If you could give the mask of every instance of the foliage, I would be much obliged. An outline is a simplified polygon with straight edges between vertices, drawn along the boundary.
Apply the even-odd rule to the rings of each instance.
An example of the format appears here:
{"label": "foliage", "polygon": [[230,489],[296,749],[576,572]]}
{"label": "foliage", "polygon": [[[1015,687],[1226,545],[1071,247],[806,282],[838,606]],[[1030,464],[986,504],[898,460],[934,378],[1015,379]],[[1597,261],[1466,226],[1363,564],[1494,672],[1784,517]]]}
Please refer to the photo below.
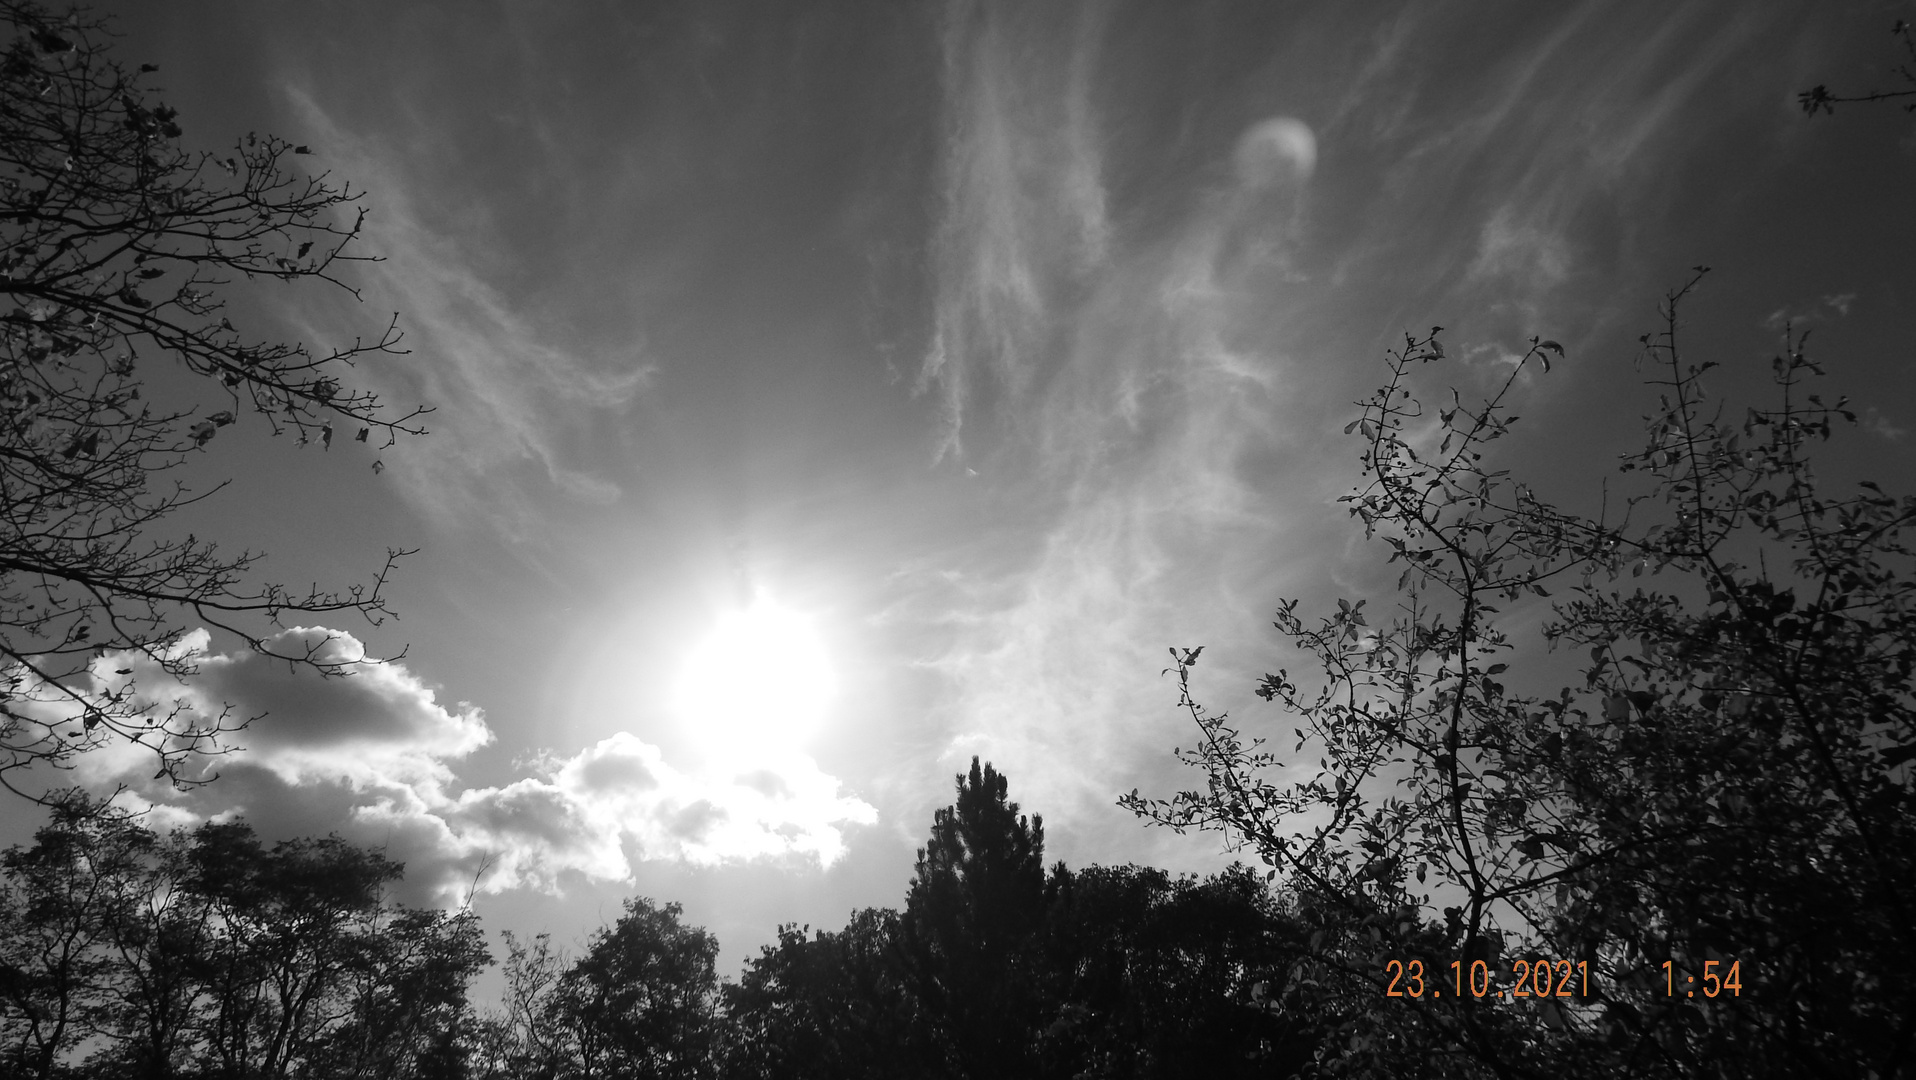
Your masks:
{"label": "foliage", "polygon": [[[1916,960],[1912,758],[1916,758],[1916,587],[1906,533],[1916,506],[1866,483],[1852,494],[1828,495],[1810,467],[1810,449],[1845,412],[1802,386],[1818,370],[1792,334],[1773,366],[1780,402],[1725,425],[1701,383],[1713,363],[1692,363],[1679,348],[1678,307],[1696,281],[1668,297],[1662,331],[1643,340],[1660,395],[1644,447],[1620,466],[1644,484],[1616,520],[1559,511],[1485,460],[1514,421],[1503,403],[1523,370],[1548,367],[1556,343],[1536,342],[1495,396],[1478,409],[1453,401],[1430,418],[1407,386],[1413,370],[1444,355],[1435,331],[1391,354],[1389,378],[1350,427],[1364,439],[1366,485],[1349,498],[1352,511],[1404,566],[1397,614],[1374,625],[1359,600],[1310,625],[1287,602],[1276,625],[1326,676],[1314,692],[1281,670],[1258,689],[1298,719],[1296,751],[1323,755],[1304,780],[1272,781],[1279,757],[1191,698],[1193,652],[1174,653],[1184,703],[1205,738],[1185,759],[1206,772],[1207,790],[1127,804],[1164,825],[1230,829],[1287,875],[1315,929],[1308,1008],[1343,1030],[1342,1069],[1383,1075],[1450,1059],[1460,1075],[1896,1075],[1911,1059],[1916,990],[1892,975]],[[1491,1005],[1449,993],[1445,1001],[1385,999],[1387,962],[1417,957],[1448,981],[1448,962],[1483,959],[1504,978],[1541,957],[1589,964],[1590,996]],[[1550,661],[1518,652],[1503,627],[1556,590],[1543,639],[1587,657],[1580,681],[1553,694],[1521,691],[1513,665],[1549,678]],[[1684,997],[1685,982],[1740,960],[1740,992]]]}
{"label": "foliage", "polygon": [[[130,72],[113,59],[105,21],[79,12],[60,20],[26,0],[3,0],[0,19],[11,30],[0,55],[0,539],[0,777],[37,763],[63,764],[88,749],[116,739],[142,744],[177,782],[183,760],[218,750],[227,719],[158,712],[133,684],[110,673],[109,653],[141,654],[175,678],[193,674],[193,656],[179,646],[186,619],[230,632],[259,652],[284,617],[358,612],[376,624],[388,613],[382,590],[398,551],[370,583],[335,591],[250,582],[256,553],[222,554],[211,541],[160,534],[170,514],[211,494],[161,479],[207,453],[216,435],[250,407],[272,428],[329,446],[339,424],[359,439],[419,432],[419,410],[389,418],[370,392],[349,387],[346,372],[359,358],[400,352],[396,319],[376,335],[326,350],[249,338],[224,313],[223,293],[237,278],[324,282],[358,296],[341,278],[365,221],[358,194],[294,164],[308,149],[270,136],[246,135],[228,155],[184,151],[174,110],[148,100],[140,82],[151,65]],[[142,391],[166,367],[165,399],[203,385],[211,396],[203,406],[170,407]],[[321,642],[280,657],[336,675],[343,664]]]}
{"label": "foliage", "polygon": [[[1900,62],[1893,72],[1907,88],[1892,90],[1869,90],[1859,94],[1841,95],[1832,93],[1826,85],[1820,84],[1798,94],[1798,101],[1806,114],[1813,117],[1820,112],[1828,114],[1833,113],[1837,104],[1858,103],[1873,103],[1916,98],[1916,30],[1906,21],[1898,19],[1890,30],[1909,59]],[[1903,106],[1905,111],[1916,112],[1916,99]]]}
{"label": "foliage", "polygon": [[549,1077],[564,1080],[641,1075],[666,1080],[694,1080],[715,1075],[720,1036],[715,938],[700,928],[683,925],[681,905],[632,897],[614,926],[596,932],[584,955],[568,966],[544,934],[524,943],[508,935],[506,1014],[492,1019],[479,1041],[480,1075]]}
{"label": "foliage", "polygon": [[626,901],[626,913],[609,929],[596,934],[585,954],[556,984],[555,997],[579,1048],[585,1077],[643,1075],[668,1080],[688,1080],[711,1075],[715,1041],[717,981],[714,969],[718,948],[716,939],[701,929],[681,925],[679,903],[657,906],[641,896]]}
{"label": "foliage", "polygon": [[934,1075],[936,1068],[918,1026],[921,1018],[897,964],[898,913],[878,908],[855,912],[843,930],[817,932],[808,940],[806,927],[781,926],[777,945],[763,947],[759,957],[748,963],[739,981],[722,988],[730,1041],[724,1075],[733,1080],[882,1080],[893,1077]]}
{"label": "foliage", "polygon": [[1209,878],[1172,878],[1161,870],[1137,866],[1091,867],[1073,873],[1060,866],[1052,874],[1044,952],[1053,998],[1040,1045],[1048,1076],[1215,1078],[1290,1075],[1310,1061],[1317,1034],[1276,1015],[1267,995],[1302,953],[1301,935],[1293,918],[1248,868],[1238,865]]}
{"label": "foliage", "polygon": [[228,821],[161,838],[124,812],[69,793],[30,846],[5,853],[4,925],[0,925],[0,1074],[42,1078],[72,1074],[156,1077],[428,1076],[467,1018],[466,988],[489,959],[472,914],[399,909],[382,900],[383,886],[399,876],[398,864],[331,838],[263,845],[245,824]]}
{"label": "foliage", "polygon": [[730,1041],[724,1075],[744,1080],[778,1077],[1224,1077],[1284,1074],[1307,1062],[1317,1044],[1317,1033],[1283,1016],[1260,997],[1297,959],[1302,934],[1258,878],[1242,867],[1200,881],[1139,867],[1042,870],[1042,821],[1021,814],[1001,773],[974,759],[970,771],[957,777],[957,802],[937,813],[902,913],[862,910],[843,931],[813,933],[790,925],[723,990]]}

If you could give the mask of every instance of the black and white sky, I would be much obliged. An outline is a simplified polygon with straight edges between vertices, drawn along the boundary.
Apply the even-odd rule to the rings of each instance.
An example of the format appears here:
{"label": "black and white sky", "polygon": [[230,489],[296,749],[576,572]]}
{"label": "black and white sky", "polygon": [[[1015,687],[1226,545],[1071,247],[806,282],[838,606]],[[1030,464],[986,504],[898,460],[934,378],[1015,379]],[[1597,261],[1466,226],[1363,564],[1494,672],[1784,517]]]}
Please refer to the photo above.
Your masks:
{"label": "black and white sky", "polygon": [[[1916,464],[1916,120],[1889,106],[1806,120],[1794,95],[1812,84],[1885,85],[1901,3],[916,3],[713,3],[114,4],[125,62],[150,62],[193,147],[218,150],[249,129],[283,134],[367,196],[364,302],[317,290],[240,289],[234,311],[258,335],[338,342],[400,313],[410,355],[357,373],[395,405],[432,404],[431,434],[390,449],[296,447],[249,420],[209,447],[205,469],[235,482],[182,523],[227,545],[267,550],[269,575],[341,583],[371,575],[387,546],[418,548],[392,583],[400,622],[333,627],[398,662],[325,685],[204,639],[203,679],[178,694],[259,714],[214,784],[187,794],[152,787],[115,754],[84,763],[90,783],[127,781],[163,824],[241,812],[269,836],[336,832],[407,862],[409,899],[453,903],[471,886],[489,926],[576,939],[635,892],[674,901],[722,939],[727,973],[786,921],[837,927],[854,907],[898,903],[933,812],[973,753],[998,763],[1025,808],[1045,814],[1049,858],[1205,870],[1224,863],[1218,838],[1148,830],[1113,802],[1134,788],[1161,796],[1197,781],[1170,753],[1193,736],[1162,670],[1167,646],[1207,645],[1197,691],[1256,730],[1291,727],[1249,691],[1284,663],[1269,617],[1283,597],[1384,596],[1396,577],[1335,500],[1358,482],[1357,441],[1340,433],[1403,333],[1441,325],[1453,361],[1427,387],[1484,393],[1537,334],[1564,343],[1565,363],[1519,377],[1508,466],[1569,508],[1595,510],[1598,482],[1655,402],[1634,363],[1660,297],[1702,263],[1715,269],[1688,309],[1692,355],[1724,365],[1712,387],[1738,403],[1760,394],[1785,322],[1809,330],[1831,394],[1851,394],[1862,420],[1829,448],[1829,469],[1906,490]],[[1519,633],[1547,612],[1510,612]]]}

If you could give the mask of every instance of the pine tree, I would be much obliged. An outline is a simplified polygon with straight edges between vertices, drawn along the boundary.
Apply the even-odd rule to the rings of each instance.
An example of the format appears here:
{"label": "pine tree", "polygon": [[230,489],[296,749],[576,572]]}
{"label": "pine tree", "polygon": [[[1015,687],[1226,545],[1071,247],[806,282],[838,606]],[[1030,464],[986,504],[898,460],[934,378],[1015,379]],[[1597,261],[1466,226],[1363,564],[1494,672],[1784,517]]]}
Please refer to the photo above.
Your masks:
{"label": "pine tree", "polygon": [[922,1007],[925,1035],[940,1051],[952,1075],[1006,1078],[1036,1075],[1035,1026],[1042,1012],[1034,942],[1042,924],[1045,905],[1042,817],[1020,815],[1018,803],[1008,801],[1006,778],[974,756],[969,774],[957,777],[957,803],[936,813],[929,844],[920,850],[900,929],[903,968]]}

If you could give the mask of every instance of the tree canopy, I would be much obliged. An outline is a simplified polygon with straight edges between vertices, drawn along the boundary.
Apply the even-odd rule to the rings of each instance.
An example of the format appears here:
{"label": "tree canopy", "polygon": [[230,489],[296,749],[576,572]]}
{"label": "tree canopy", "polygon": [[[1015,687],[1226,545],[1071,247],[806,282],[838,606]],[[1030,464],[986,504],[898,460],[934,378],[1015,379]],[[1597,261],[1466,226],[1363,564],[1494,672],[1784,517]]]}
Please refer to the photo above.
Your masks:
{"label": "tree canopy", "polygon": [[121,1075],[145,1077],[431,1076],[472,1021],[465,994],[472,979],[490,960],[474,915],[393,906],[383,895],[402,868],[379,854],[330,837],[264,844],[244,822],[211,823],[162,837],[120,809],[68,792],[30,846],[10,848],[0,859],[0,1075],[41,1078]]}
{"label": "tree canopy", "polygon": [[[1694,361],[1679,341],[1679,310],[1697,280],[1667,298],[1662,329],[1641,340],[1658,373],[1645,445],[1618,466],[1642,486],[1616,518],[1589,518],[1558,509],[1493,462],[1513,421],[1504,402],[1522,370],[1547,371],[1557,343],[1538,340],[1489,402],[1425,408],[1409,387],[1414,370],[1444,358],[1436,329],[1391,354],[1387,380],[1353,421],[1368,482],[1347,500],[1369,535],[1405,566],[1391,615],[1348,600],[1314,622],[1283,606],[1276,627],[1323,671],[1320,679],[1268,674],[1258,691],[1299,722],[1293,753],[1324,758],[1290,784],[1268,778],[1286,760],[1194,701],[1188,681],[1197,653],[1172,651],[1185,705],[1205,737],[1185,758],[1208,776],[1205,790],[1127,804],[1163,825],[1230,829],[1285,875],[1313,922],[1313,982],[1294,986],[1300,1008],[1329,1009],[1348,1034],[1342,1065],[1354,1073],[1386,1072],[1437,1051],[1462,1055],[1461,1075],[1824,1075],[1837,1061],[1857,1074],[1895,1075],[1910,1059],[1916,991],[1881,976],[1916,959],[1916,790],[1909,763],[1916,758],[1916,580],[1908,538],[1916,503],[1869,484],[1831,494],[1811,469],[1811,449],[1851,414],[1806,387],[1821,371],[1792,333],[1773,363],[1777,403],[1725,424],[1702,382],[1715,363]],[[1583,655],[1581,682],[1553,692],[1521,689],[1522,665],[1544,663],[1508,636],[1504,615],[1549,597],[1542,641]],[[1532,997],[1517,1008],[1479,1005],[1475,991],[1384,1003],[1392,973],[1416,958],[1433,979],[1452,963],[1487,965],[1492,986]]]}

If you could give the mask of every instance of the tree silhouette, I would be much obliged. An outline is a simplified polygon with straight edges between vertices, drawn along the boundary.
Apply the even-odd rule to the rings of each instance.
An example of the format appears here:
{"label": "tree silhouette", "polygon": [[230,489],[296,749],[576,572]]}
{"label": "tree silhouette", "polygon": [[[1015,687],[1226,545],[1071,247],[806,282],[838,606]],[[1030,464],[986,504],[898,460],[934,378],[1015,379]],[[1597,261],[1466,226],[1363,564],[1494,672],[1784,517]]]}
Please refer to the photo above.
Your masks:
{"label": "tree silhouette", "polygon": [[1046,1075],[1121,1078],[1215,1078],[1289,1076],[1310,1062],[1321,1035],[1266,1007],[1272,984],[1282,984],[1303,950],[1303,934],[1256,874],[1239,865],[1206,879],[1175,878],[1156,868],[1129,866],[1054,870],[1043,949],[1053,998],[1041,1042]]}
{"label": "tree silhouette", "polygon": [[914,1006],[897,963],[898,913],[880,908],[856,911],[844,929],[834,932],[819,931],[808,940],[805,928],[781,926],[777,945],[762,947],[761,955],[749,962],[739,981],[723,986],[729,1045],[724,1075],[730,1080],[884,1080],[890,1077],[932,1075],[938,1067],[937,1058],[927,1060],[928,1044],[914,1032]]}
{"label": "tree silhouette", "polygon": [[[1286,874],[1313,929],[1309,1007],[1346,1030],[1344,1062],[1353,1071],[1413,1070],[1439,1052],[1505,1075],[1906,1075],[1916,1030],[1916,987],[1870,975],[1916,962],[1916,646],[1916,578],[1906,531],[1916,522],[1916,498],[1889,496],[1870,483],[1832,496],[1812,471],[1809,450],[1849,414],[1803,386],[1819,370],[1792,333],[1773,365],[1779,402],[1727,426],[1680,342],[1679,307],[1696,281],[1668,297],[1662,331],[1643,336],[1659,396],[1644,446],[1619,465],[1643,486],[1619,521],[1564,513],[1489,462],[1512,421],[1503,400],[1523,368],[1547,369],[1556,343],[1537,342],[1496,396],[1478,408],[1453,397],[1427,438],[1409,375],[1444,354],[1434,332],[1391,355],[1390,377],[1354,421],[1368,483],[1348,499],[1367,531],[1405,565],[1397,613],[1387,618],[1349,601],[1313,625],[1284,605],[1277,627],[1324,670],[1315,690],[1280,670],[1258,691],[1301,721],[1296,752],[1323,756],[1322,771],[1280,786],[1265,775],[1281,760],[1191,698],[1192,653],[1174,654],[1184,703],[1205,737],[1186,759],[1207,773],[1207,790],[1127,804],[1166,825],[1230,828]],[[1586,657],[1581,685],[1531,692],[1516,680],[1540,658],[1512,652],[1506,610],[1532,597],[1552,597],[1542,637]],[[1495,987],[1531,996],[1523,1009],[1478,1007],[1474,993],[1453,992],[1450,962],[1487,964]],[[1441,974],[1445,1000],[1386,1001],[1391,958]]]}
{"label": "tree silhouette", "polygon": [[[351,387],[347,371],[358,358],[399,353],[396,318],[377,334],[324,350],[248,338],[223,312],[223,294],[237,278],[324,282],[358,296],[341,278],[365,219],[356,193],[294,164],[309,149],[269,136],[247,135],[226,155],[183,151],[175,111],[147,100],[140,83],[150,64],[131,72],[112,59],[106,23],[81,11],[58,19],[36,3],[4,0],[0,20],[9,34],[0,57],[0,778],[37,763],[57,765],[113,739],[142,744],[178,783],[183,760],[219,749],[230,718],[156,712],[114,657],[139,654],[176,678],[193,674],[193,657],[179,645],[191,623],[231,632],[258,652],[275,652],[266,639],[283,618],[357,612],[376,624],[388,613],[382,590],[398,551],[367,585],[302,591],[250,579],[258,555],[221,553],[211,541],[158,533],[170,514],[211,494],[162,478],[216,445],[215,436],[250,407],[272,428],[329,446],[338,430],[358,440],[418,432],[419,410],[388,417],[370,392]],[[163,363],[186,377],[169,381],[206,388],[205,405],[171,409],[141,394],[148,375]],[[345,667],[325,642],[273,654],[333,675]]]}
{"label": "tree silhouette", "polygon": [[646,1076],[669,1080],[698,1080],[715,1075],[718,1032],[716,958],[719,946],[713,935],[681,923],[682,908],[676,902],[658,906],[645,897],[632,897],[615,925],[596,933],[583,956],[555,980],[539,1006],[546,1014],[544,1028],[555,1035],[545,1064],[556,1076],[584,1078]]}
{"label": "tree silhouette", "polygon": [[931,837],[919,854],[900,924],[900,951],[909,987],[922,1005],[933,1037],[953,1072],[963,1077],[1016,1077],[1033,1075],[1039,980],[1031,947],[1044,916],[1043,817],[1024,817],[1008,798],[1006,778],[974,757],[968,774],[957,775],[957,802],[935,814]]}
{"label": "tree silhouette", "polygon": [[406,1078],[457,1073],[466,1055],[461,1033],[473,1025],[465,994],[473,976],[490,961],[472,914],[404,909],[385,903],[381,888],[400,874],[398,864],[334,838],[295,840],[267,847],[241,822],[217,823],[159,838],[123,810],[69,791],[30,846],[9,849],[0,864],[0,1076],[275,1077],[306,1075]]}
{"label": "tree silhouette", "polygon": [[729,1042],[723,1074],[730,1080],[783,1078],[1093,1076],[1109,1078],[1244,1077],[1282,1074],[1305,1065],[1323,1040],[1316,1028],[1275,1013],[1270,995],[1303,953],[1303,930],[1257,876],[1241,866],[1202,880],[1135,866],[1042,872],[1042,824],[1009,800],[1007,778],[975,760],[968,775],[959,775],[957,803],[937,812],[902,914],[872,909],[857,912],[843,931],[815,933],[790,925],[723,990]]}

